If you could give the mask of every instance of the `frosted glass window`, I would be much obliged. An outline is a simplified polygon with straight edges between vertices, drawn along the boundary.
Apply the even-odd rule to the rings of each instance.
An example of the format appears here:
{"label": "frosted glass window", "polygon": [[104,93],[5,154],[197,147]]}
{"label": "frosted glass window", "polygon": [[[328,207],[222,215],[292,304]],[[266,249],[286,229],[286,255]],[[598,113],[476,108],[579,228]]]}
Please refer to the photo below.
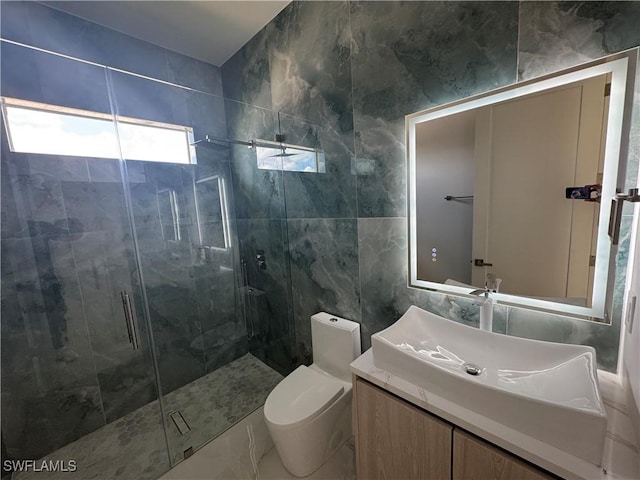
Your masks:
{"label": "frosted glass window", "polygon": [[[119,159],[118,140],[116,125],[113,121],[111,115],[15,99],[2,98],[2,108],[10,147],[13,152]],[[187,164],[196,163],[195,151],[191,145],[193,137],[191,128],[132,118],[117,117],[117,128],[123,157],[128,160],[137,160],[158,162]]]}

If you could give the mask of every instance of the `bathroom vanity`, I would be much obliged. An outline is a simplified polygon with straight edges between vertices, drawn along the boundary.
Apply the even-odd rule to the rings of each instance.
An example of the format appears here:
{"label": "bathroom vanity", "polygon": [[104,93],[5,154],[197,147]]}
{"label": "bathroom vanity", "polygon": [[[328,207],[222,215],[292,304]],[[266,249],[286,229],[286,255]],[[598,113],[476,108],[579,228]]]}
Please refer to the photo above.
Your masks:
{"label": "bathroom vanity", "polygon": [[[399,478],[508,479],[515,478],[538,479],[549,478],[609,480],[637,477],[637,453],[629,465],[622,461],[626,447],[622,427],[631,421],[627,415],[609,419],[606,436],[604,465],[600,466],[587,462],[513,428],[462,407],[430,391],[376,366],[372,350],[370,349],[351,364],[354,386],[353,430],[355,437],[358,478],[362,480],[373,478]],[[598,372],[601,384],[611,391],[603,393],[606,401],[616,407],[609,411],[618,414],[623,408],[611,390],[611,381],[605,373]],[[482,472],[490,472],[485,477]]]}
{"label": "bathroom vanity", "polygon": [[357,376],[354,379],[354,430],[356,441],[358,479],[386,478],[413,479],[501,479],[542,480],[556,477],[544,471],[449,422],[444,420]]}
{"label": "bathroom vanity", "polygon": [[483,331],[451,321],[412,305],[404,315],[389,327],[371,336],[371,348],[351,364],[353,379],[353,429],[356,441],[358,478],[439,479],[607,479],[638,478],[638,450],[633,434],[624,430],[631,420],[619,398],[615,376],[597,370],[594,350],[590,347],[524,339]]}

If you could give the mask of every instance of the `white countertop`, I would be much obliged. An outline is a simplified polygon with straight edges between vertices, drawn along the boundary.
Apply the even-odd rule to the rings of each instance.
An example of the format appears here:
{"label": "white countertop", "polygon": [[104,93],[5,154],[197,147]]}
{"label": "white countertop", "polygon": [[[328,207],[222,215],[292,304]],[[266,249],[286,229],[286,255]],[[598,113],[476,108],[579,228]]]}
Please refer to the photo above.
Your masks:
{"label": "white countertop", "polygon": [[351,364],[352,373],[438,416],[555,474],[567,479],[612,480],[624,479],[635,480],[640,479],[640,464],[638,447],[624,401],[624,395],[615,375],[606,372],[598,371],[600,387],[608,419],[604,458],[602,467],[594,465],[472,411],[416,386],[375,366],[371,348]]}

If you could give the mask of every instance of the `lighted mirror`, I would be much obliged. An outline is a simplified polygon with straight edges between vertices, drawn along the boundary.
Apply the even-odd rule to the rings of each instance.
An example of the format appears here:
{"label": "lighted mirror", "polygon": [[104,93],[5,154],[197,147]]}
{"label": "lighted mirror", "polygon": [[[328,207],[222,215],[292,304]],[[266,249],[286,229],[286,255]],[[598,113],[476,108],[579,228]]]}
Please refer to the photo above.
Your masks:
{"label": "lighted mirror", "polygon": [[608,322],[606,310],[608,285],[612,284],[614,248],[608,234],[611,201],[622,184],[624,169],[620,159],[626,145],[636,52],[604,58],[579,67],[527,81],[406,116],[409,204],[409,282],[411,286],[464,295],[485,286],[487,278],[491,278],[496,300],[504,303]]}

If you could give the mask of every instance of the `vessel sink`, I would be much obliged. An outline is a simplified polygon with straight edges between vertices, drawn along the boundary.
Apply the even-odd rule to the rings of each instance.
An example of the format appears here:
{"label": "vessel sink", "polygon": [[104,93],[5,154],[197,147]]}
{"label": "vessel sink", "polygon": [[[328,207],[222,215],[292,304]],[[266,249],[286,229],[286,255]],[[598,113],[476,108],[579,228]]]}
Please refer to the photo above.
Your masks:
{"label": "vessel sink", "polygon": [[591,347],[530,340],[485,331],[459,324],[416,307],[412,306],[396,323],[371,336],[373,359],[375,366],[426,390],[427,403],[431,393],[443,399],[596,465],[600,465],[602,461],[607,419],[598,386],[595,351]]}

